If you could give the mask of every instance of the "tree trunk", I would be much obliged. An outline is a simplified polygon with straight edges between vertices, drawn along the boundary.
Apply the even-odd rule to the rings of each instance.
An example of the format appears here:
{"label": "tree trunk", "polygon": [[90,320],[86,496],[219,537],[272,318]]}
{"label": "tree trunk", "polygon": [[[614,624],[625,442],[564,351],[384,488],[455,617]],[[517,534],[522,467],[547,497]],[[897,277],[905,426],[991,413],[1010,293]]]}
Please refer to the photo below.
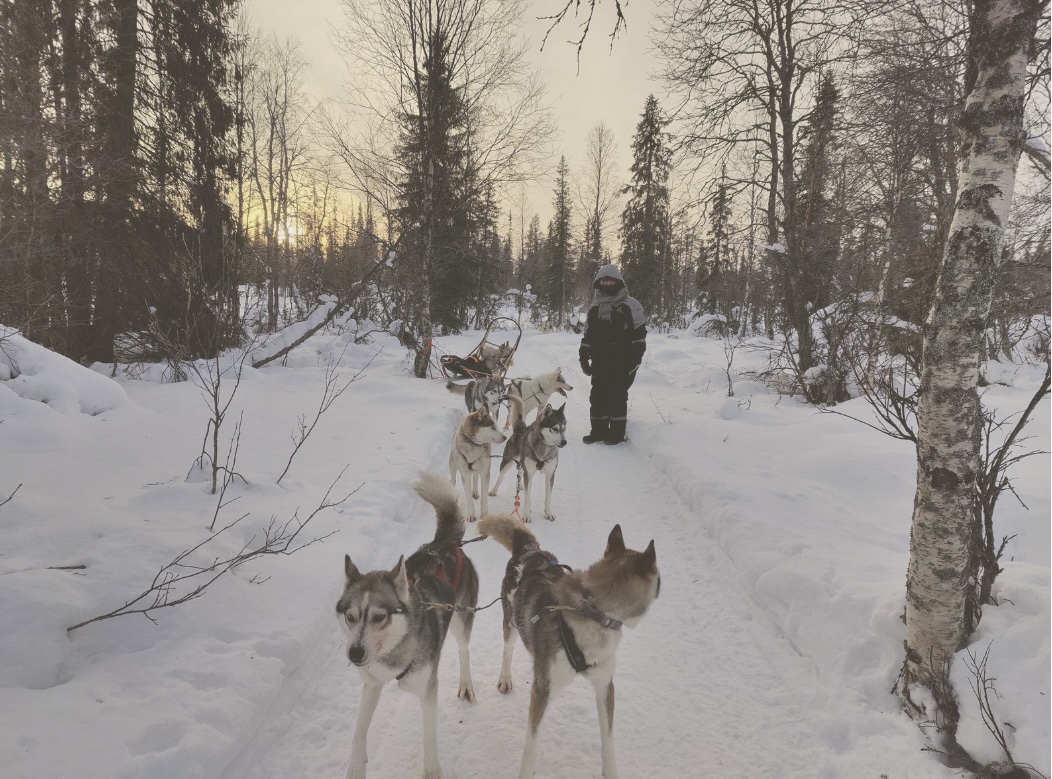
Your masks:
{"label": "tree trunk", "polygon": [[131,225],[137,173],[135,123],[136,84],[138,53],[138,8],[136,0],[115,0],[113,5],[115,38],[111,56],[113,60],[113,92],[104,109],[106,118],[108,159],[105,185],[106,241],[105,256],[100,257],[96,286],[95,314],[90,359],[100,362],[113,361],[114,339],[121,320],[119,286],[122,271],[130,267]]}
{"label": "tree trunk", "polygon": [[[917,475],[906,598],[906,660],[903,671],[905,701],[913,713],[936,721],[952,739],[956,729],[957,706],[948,676],[954,654],[965,644],[974,627],[972,545],[977,542],[977,520],[974,493],[979,461],[982,414],[977,390],[986,324],[991,305],[994,276],[1009,215],[1017,163],[1025,137],[1022,126],[1027,57],[1042,5],[1032,0],[977,0],[972,20],[966,88],[967,99],[962,121],[962,157],[958,173],[958,198],[944,252],[935,298],[925,331],[918,423]],[[925,711],[919,687],[932,695],[939,711]]]}

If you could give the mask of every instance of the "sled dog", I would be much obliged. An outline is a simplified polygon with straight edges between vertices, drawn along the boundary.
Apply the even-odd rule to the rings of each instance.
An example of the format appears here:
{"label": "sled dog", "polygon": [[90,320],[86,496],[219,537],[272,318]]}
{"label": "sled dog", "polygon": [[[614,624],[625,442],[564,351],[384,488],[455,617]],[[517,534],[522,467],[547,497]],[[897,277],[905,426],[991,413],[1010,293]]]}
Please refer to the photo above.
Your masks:
{"label": "sled dog", "polygon": [[551,696],[570,682],[576,674],[583,674],[594,686],[600,730],[602,775],[606,779],[617,779],[613,734],[615,654],[621,637],[621,626],[635,627],[661,591],[653,540],[643,552],[626,549],[620,525],[615,525],[609,535],[603,558],[584,571],[571,570],[541,548],[532,532],[512,515],[495,514],[484,517],[478,524],[479,533],[497,541],[512,552],[501,587],[504,646],[502,665],[497,685],[502,694],[512,690],[511,670],[516,628],[534,661],[528,720],[519,779],[532,779],[536,763],[538,730]]}
{"label": "sled dog", "polygon": [[[458,472],[460,476],[470,521],[488,512],[488,494],[490,474],[491,444],[502,443],[508,438],[497,428],[497,422],[484,405],[478,411],[467,414],[455,430],[451,444],[449,460],[450,481],[455,486]],[[474,499],[480,499],[480,514],[476,514]]]}
{"label": "sled dog", "polygon": [[417,493],[435,508],[437,524],[434,540],[420,548],[407,558],[403,555],[391,571],[381,570],[361,573],[349,557],[345,556],[346,585],[336,605],[336,613],[347,640],[347,658],[358,668],[364,681],[347,779],[366,779],[367,734],[383,685],[396,679],[399,687],[420,697],[423,722],[423,779],[442,779],[437,747],[437,667],[447,630],[451,627],[460,650],[460,678],[457,696],[467,701],[475,700],[468,649],[478,591],[478,580],[475,568],[460,547],[466,524],[454,490],[442,477],[424,474],[414,487]]}
{"label": "sled dog", "polygon": [[560,367],[550,372],[534,377],[525,377],[508,380],[506,395],[518,397],[522,402],[522,409],[517,413],[514,406],[505,424],[504,429],[508,429],[517,419],[525,422],[525,416],[535,409],[543,408],[553,394],[558,393],[565,397],[567,392],[574,388],[563,377]]}
{"label": "sled dog", "polygon": [[498,346],[484,342],[479,349],[479,365],[480,371],[490,375],[501,375],[507,367],[511,365],[513,361],[504,362],[513,354],[515,349],[508,341]]}
{"label": "sled dog", "polygon": [[517,464],[522,468],[524,494],[523,522],[530,522],[532,517],[531,500],[531,485],[533,475],[538,472],[545,474],[545,490],[544,518],[555,521],[551,501],[556,469],[558,464],[558,450],[566,445],[566,419],[563,407],[557,410],[548,405],[544,406],[532,423],[528,426],[523,422],[522,401],[516,396],[510,394],[507,398],[511,406],[511,416],[515,417],[514,429],[504,449],[497,481],[489,494],[495,497],[506,473]]}
{"label": "sled dog", "polygon": [[454,394],[460,394],[464,396],[466,408],[470,412],[474,412],[485,406],[494,420],[498,419],[498,413],[505,391],[504,379],[482,376],[465,384],[457,384],[453,382],[447,382],[447,389]]}

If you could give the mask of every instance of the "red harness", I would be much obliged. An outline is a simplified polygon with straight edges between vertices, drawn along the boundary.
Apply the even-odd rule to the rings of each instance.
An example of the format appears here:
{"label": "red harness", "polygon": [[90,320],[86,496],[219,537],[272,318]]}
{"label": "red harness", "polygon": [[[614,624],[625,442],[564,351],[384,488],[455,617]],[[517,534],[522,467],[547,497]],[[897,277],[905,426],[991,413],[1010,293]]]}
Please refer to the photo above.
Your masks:
{"label": "red harness", "polygon": [[[464,568],[464,554],[460,545],[455,546],[454,569],[452,580],[449,582],[455,593],[459,591]],[[447,581],[446,562],[443,558],[441,561],[441,567],[437,578],[443,581]]]}
{"label": "red harness", "polygon": [[[465,556],[459,543],[454,547],[453,574],[450,580],[447,569],[447,559],[432,551],[431,553],[437,558],[440,566],[436,574],[436,578],[443,582],[450,584],[455,594],[459,591],[463,576]],[[409,575],[408,579],[411,586],[415,581],[415,577]]]}

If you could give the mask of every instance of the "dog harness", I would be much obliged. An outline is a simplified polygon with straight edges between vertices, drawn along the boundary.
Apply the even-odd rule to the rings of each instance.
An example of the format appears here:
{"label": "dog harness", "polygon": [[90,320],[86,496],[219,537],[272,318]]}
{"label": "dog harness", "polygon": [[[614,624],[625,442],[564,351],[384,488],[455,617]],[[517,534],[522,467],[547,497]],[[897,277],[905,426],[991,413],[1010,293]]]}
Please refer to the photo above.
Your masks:
{"label": "dog harness", "polygon": [[[570,611],[592,620],[605,629],[618,630],[623,626],[623,622],[608,615],[599,609],[590,600],[581,597],[573,607],[553,605],[545,607],[544,611],[555,616],[558,633],[569,663],[576,673],[581,673],[591,667],[577,642],[572,629],[566,622],[561,612]],[[535,571],[549,580],[559,578],[567,572],[573,570],[569,566],[559,563],[554,557],[546,560],[548,568]],[[539,613],[530,620],[534,623],[539,620],[543,614]]]}
{"label": "dog harness", "polygon": [[560,612],[565,611],[572,611],[582,616],[588,617],[605,629],[618,630],[623,626],[622,622],[604,613],[588,600],[581,598],[574,607],[564,607],[552,606],[548,607],[549,611],[556,614],[557,625],[561,641],[568,660],[576,673],[582,673],[590,667],[571,629]]}
{"label": "dog harness", "polygon": [[439,558],[440,566],[437,577],[441,581],[448,582],[456,594],[458,592],[461,584],[464,568],[464,555],[461,545],[457,544],[454,548],[453,561],[453,574],[451,579],[447,579],[447,566],[448,558],[439,556],[437,552],[432,553]]}

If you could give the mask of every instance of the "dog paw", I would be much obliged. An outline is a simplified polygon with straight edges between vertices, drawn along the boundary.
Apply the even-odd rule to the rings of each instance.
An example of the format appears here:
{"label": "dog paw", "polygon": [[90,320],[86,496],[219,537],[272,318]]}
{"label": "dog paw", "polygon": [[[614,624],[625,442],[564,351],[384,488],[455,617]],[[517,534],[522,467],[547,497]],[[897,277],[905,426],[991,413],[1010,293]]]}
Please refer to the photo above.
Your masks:
{"label": "dog paw", "polygon": [[476,695],[472,685],[464,685],[462,684],[458,691],[458,698],[470,703],[476,702]]}
{"label": "dog paw", "polygon": [[556,517],[554,514],[550,513],[544,513],[544,518],[549,521],[555,521]]}
{"label": "dog paw", "polygon": [[479,498],[479,490],[477,489],[473,489],[472,494],[473,499],[478,500]]}
{"label": "dog paw", "polygon": [[440,768],[432,768],[434,769],[425,768],[422,774],[422,779],[443,779],[443,775]]}
{"label": "dog paw", "polygon": [[492,497],[496,497],[498,493],[496,488],[489,490],[488,496]]}
{"label": "dog paw", "polygon": [[346,779],[366,779],[366,764],[364,760],[359,762],[357,761],[352,762],[348,769],[346,776]]}
{"label": "dog paw", "polygon": [[499,693],[505,694],[509,693],[513,688],[512,682],[511,678],[507,678],[501,677],[498,681],[497,686]]}

